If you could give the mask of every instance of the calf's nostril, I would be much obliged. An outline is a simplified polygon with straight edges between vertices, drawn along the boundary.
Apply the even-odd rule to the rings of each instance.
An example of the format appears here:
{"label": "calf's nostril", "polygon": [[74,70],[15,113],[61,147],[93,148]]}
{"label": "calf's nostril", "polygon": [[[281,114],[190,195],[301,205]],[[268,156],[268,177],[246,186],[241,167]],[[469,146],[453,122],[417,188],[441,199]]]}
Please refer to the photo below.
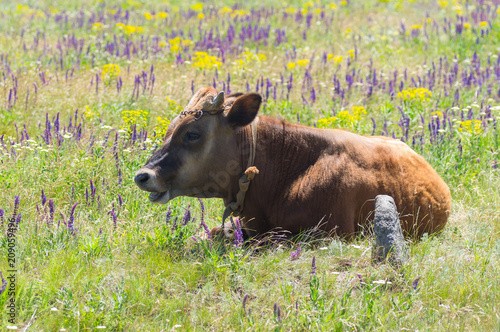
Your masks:
{"label": "calf's nostril", "polygon": [[134,177],[134,181],[138,184],[144,184],[148,182],[150,178],[150,175],[147,173],[141,173],[139,174],[138,174]]}

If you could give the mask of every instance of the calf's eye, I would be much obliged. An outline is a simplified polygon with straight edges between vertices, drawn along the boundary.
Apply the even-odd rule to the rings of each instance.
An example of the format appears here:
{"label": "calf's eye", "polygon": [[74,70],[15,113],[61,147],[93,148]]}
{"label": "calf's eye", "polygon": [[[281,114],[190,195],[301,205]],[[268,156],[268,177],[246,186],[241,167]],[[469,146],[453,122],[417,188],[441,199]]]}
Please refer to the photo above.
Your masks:
{"label": "calf's eye", "polygon": [[199,139],[200,137],[200,135],[195,133],[189,132],[185,134],[184,139],[186,141],[194,141]]}

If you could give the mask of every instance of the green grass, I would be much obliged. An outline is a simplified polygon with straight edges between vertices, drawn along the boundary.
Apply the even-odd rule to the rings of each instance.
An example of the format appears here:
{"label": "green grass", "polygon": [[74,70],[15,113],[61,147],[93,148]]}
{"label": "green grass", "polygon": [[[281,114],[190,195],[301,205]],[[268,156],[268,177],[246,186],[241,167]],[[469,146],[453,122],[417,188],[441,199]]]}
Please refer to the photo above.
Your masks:
{"label": "green grass", "polygon": [[[21,8],[17,4],[0,1],[0,130],[5,146],[0,146],[0,208],[5,211],[5,220],[13,214],[15,195],[20,197],[21,220],[17,234],[16,324],[9,323],[6,309],[0,312],[2,328],[12,325],[34,331],[84,331],[101,329],[114,331],[221,330],[353,330],[488,331],[500,329],[500,179],[498,167],[500,138],[497,66],[500,17],[494,4],[450,2],[444,7],[433,1],[369,1],[340,3],[315,2],[311,8],[305,1],[276,3],[272,1],[204,4],[202,20],[190,6],[195,2],[124,1],[117,5],[94,1],[62,3],[26,1]],[[196,199],[177,198],[165,206],[152,205],[132,181],[133,174],[147,161],[162,131],[157,116],[171,119],[188,103],[192,89],[214,84],[227,90],[229,73],[232,92],[258,89],[266,97],[266,80],[272,85],[260,113],[319,127],[322,119],[364,135],[383,134],[401,138],[427,159],[448,184],[454,197],[449,223],[441,234],[410,243],[410,260],[401,270],[371,263],[371,237],[367,235],[348,242],[330,238],[304,242],[299,260],[289,259],[297,243],[278,244],[255,251],[253,247],[236,248],[233,244],[201,240],[201,207]],[[220,200],[206,200],[204,217],[209,226],[219,225],[224,207]],[[207,52],[224,62],[218,69],[195,67],[191,58],[197,50]],[[429,100],[403,100],[397,96],[401,81],[404,89],[419,87],[432,90]],[[236,41],[221,52],[203,41],[211,33],[225,39],[232,24]],[[105,64],[119,64],[123,87],[117,92],[117,77],[95,85]],[[169,49],[169,40],[180,33],[194,43],[181,51],[182,64]],[[7,277],[8,239],[4,223],[0,238],[0,271]],[[148,76],[148,88],[133,98],[134,79],[144,71]],[[129,125],[136,123],[149,133],[147,142],[132,140]],[[428,127],[437,117],[442,121],[445,113],[454,127],[445,126],[436,136]],[[138,118],[125,121],[122,111],[147,110],[144,129]],[[116,22],[143,27],[143,32],[129,36],[116,29]],[[250,24],[269,32],[269,36],[239,38]],[[197,221],[172,229],[172,219],[183,219],[187,206]],[[243,51],[263,54],[265,59],[237,65]],[[234,18],[220,9],[235,5],[249,14]],[[169,12],[166,20],[146,20],[144,13]],[[46,113],[50,121],[52,140],[47,146],[44,139]],[[41,190],[55,205],[53,221],[47,203],[42,207]],[[56,143],[53,117],[60,114],[60,144]],[[287,63],[309,58],[310,64],[289,69]],[[344,57],[340,64],[321,60],[327,54]],[[71,207],[78,202],[74,216],[74,232],[68,229]],[[367,111],[357,120],[350,111],[358,105]],[[64,132],[71,116],[72,125],[81,125],[81,139],[74,128]],[[0,295],[0,307],[5,308],[10,298],[6,291]],[[92,179],[96,189],[94,198],[85,199]],[[284,30],[287,38],[278,44],[276,28]],[[127,43],[138,52],[123,57]],[[92,30],[93,22],[104,22],[104,30]],[[467,127],[468,114],[481,125]],[[154,65],[155,83],[151,90],[150,65]],[[173,218],[165,225],[165,214],[170,206]],[[108,52],[104,46],[113,44],[121,53]],[[357,77],[350,89],[345,75]],[[457,34],[462,18],[469,27]],[[310,274],[313,256],[317,264],[316,274]],[[408,136],[399,122],[408,119]],[[288,95],[287,83],[293,73],[293,87]],[[388,87],[395,74],[397,79],[391,94]],[[116,228],[109,212],[113,208],[117,216]],[[298,20],[296,12],[307,7],[307,12]],[[338,79],[345,95],[335,90]],[[23,140],[25,125],[31,141]],[[356,50],[357,55],[349,60],[349,50]],[[429,89],[429,78],[434,76],[435,84]],[[312,14],[309,28],[305,16]],[[166,44],[156,53],[160,41]],[[83,114],[88,109],[97,115]]]}

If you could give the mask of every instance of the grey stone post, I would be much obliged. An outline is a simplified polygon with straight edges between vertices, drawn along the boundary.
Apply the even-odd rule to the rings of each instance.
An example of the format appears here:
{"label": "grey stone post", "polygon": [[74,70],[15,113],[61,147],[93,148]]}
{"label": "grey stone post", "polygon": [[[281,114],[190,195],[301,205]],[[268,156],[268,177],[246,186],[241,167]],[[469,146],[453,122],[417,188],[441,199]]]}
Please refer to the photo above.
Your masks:
{"label": "grey stone post", "polygon": [[374,233],[375,237],[373,245],[372,258],[373,262],[382,262],[387,260],[393,265],[399,266],[405,263],[408,259],[408,252],[405,243],[396,206],[393,197],[386,195],[378,195],[375,199]]}

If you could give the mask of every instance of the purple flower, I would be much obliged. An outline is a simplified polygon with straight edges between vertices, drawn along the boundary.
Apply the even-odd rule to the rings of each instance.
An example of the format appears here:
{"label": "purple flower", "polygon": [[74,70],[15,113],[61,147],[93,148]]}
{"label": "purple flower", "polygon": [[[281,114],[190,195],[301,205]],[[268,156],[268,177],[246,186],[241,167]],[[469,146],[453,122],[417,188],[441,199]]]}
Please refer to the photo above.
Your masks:
{"label": "purple flower", "polygon": [[233,223],[235,237],[234,240],[234,244],[236,247],[240,247],[243,243],[244,241],[240,223],[239,218],[235,218],[234,221],[231,216],[232,225]]}
{"label": "purple flower", "polygon": [[49,223],[52,224],[54,220],[54,203],[53,199],[50,199],[49,202]]}
{"label": "purple flower", "polygon": [[417,290],[419,283],[420,277],[416,278],[412,283],[412,286],[414,290]]}
{"label": "purple flower", "polygon": [[167,212],[166,214],[166,218],[165,222],[168,226],[168,224],[171,218],[172,213],[171,208],[172,207],[169,207]]}
{"label": "purple flower", "polygon": [[205,233],[206,233],[209,240],[212,238],[211,232],[210,231],[208,227],[204,221],[202,220],[200,224],[204,229]]}
{"label": "purple flower", "polygon": [[493,167],[492,165],[493,169],[497,169],[498,168],[498,164],[496,158],[493,163]]}
{"label": "purple flower", "polygon": [[242,306],[244,311],[246,310],[246,306],[248,299],[248,294],[245,294],[245,295],[242,301]]}
{"label": "purple flower", "polygon": [[0,288],[0,296],[5,290],[7,285],[7,281],[3,278],[2,272],[0,270],[0,277],[2,281],[2,286]]}
{"label": "purple flower", "polygon": [[16,225],[19,225],[21,221],[22,217],[22,215],[23,214],[19,213],[16,219]]}
{"label": "purple flower", "polygon": [[12,218],[16,218],[17,216],[17,212],[19,207],[20,201],[19,196],[15,196],[14,209],[13,213]]}
{"label": "purple flower", "polygon": [[111,210],[107,213],[110,214],[112,217],[114,225],[114,228],[116,231],[117,227],[117,215],[116,215],[114,207],[113,206],[112,210]]}
{"label": "purple flower", "polygon": [[187,225],[187,224],[191,219],[190,204],[189,204],[187,209],[185,213],[183,218],[182,225]]}
{"label": "purple flower", "polygon": [[46,196],[43,189],[42,188],[41,194],[41,198],[42,206],[44,206],[47,200]]}
{"label": "purple flower", "polygon": [[4,210],[2,209],[0,209],[0,218],[1,226],[3,229],[4,225]]}
{"label": "purple flower", "polygon": [[205,208],[203,203],[201,199],[202,198],[198,198],[199,204],[200,202],[201,210],[201,222],[204,223],[204,218]]}
{"label": "purple flower", "polygon": [[273,308],[275,317],[277,321],[281,321],[281,311],[280,306],[276,303],[274,303],[274,307]]}
{"label": "purple flower", "polygon": [[124,202],[122,197],[121,194],[118,194],[118,197],[119,205],[122,206]]}
{"label": "purple flower", "polygon": [[298,247],[296,251],[292,251],[290,255],[290,260],[297,260],[299,257],[301,253],[301,243],[303,242],[299,242]]}
{"label": "purple flower", "polygon": [[74,236],[75,233],[74,224],[74,216],[75,210],[77,206],[80,203],[76,202],[72,207],[67,225],[68,229],[70,229]]}
{"label": "purple flower", "polygon": [[103,233],[102,228],[102,227],[99,228],[98,236],[102,235],[102,231]]}
{"label": "purple flower", "polygon": [[313,256],[311,266],[311,274],[314,275],[316,274],[316,261],[315,256]]}

